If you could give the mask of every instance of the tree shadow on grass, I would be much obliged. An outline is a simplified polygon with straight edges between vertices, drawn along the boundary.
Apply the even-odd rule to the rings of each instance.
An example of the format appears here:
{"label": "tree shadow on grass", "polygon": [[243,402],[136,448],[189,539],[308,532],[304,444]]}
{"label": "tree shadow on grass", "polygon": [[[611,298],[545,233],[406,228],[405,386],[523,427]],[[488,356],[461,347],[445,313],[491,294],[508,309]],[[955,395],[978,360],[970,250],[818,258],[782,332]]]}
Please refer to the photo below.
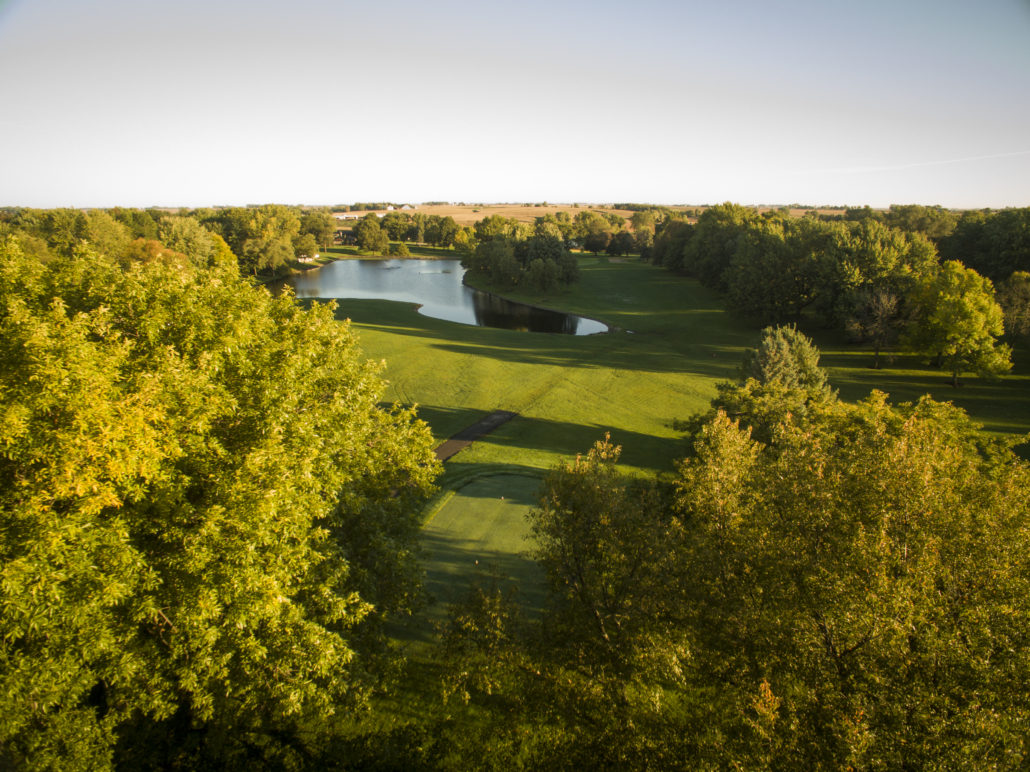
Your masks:
{"label": "tree shadow on grass", "polygon": [[464,429],[474,424],[489,414],[491,412],[473,408],[461,408],[437,406],[431,406],[419,404],[417,408],[417,414],[418,418],[428,423],[433,432],[434,437],[441,441],[445,440]]}
{"label": "tree shadow on grass", "polygon": [[[613,443],[622,446],[621,464],[652,469],[657,472],[672,471],[675,461],[687,455],[686,440],[680,436],[670,437],[659,437],[600,423],[584,424],[518,415],[494,432],[479,439],[471,447],[487,445],[495,449],[490,455],[510,470],[510,474],[525,474],[540,477],[541,471],[520,464],[518,450],[543,451],[572,459],[579,454],[585,454],[609,432]],[[445,463],[446,475],[459,480],[459,472],[464,470],[473,471],[478,464],[465,462],[462,456],[469,451],[462,451]],[[512,451],[512,464],[506,464],[503,452],[504,448]],[[669,416],[669,421],[688,418],[688,416]]]}
{"label": "tree shadow on grass", "polygon": [[[663,315],[664,323],[632,333],[618,332],[589,336],[521,332],[455,324],[414,315],[409,306],[383,301],[361,301],[352,308],[337,310],[338,318],[350,317],[357,326],[379,333],[422,339],[429,347],[443,351],[510,362],[584,368],[610,368],[634,371],[695,373],[712,377],[730,377],[739,365],[744,347],[755,344],[756,331],[718,323],[708,318],[711,312],[691,308]],[[642,312],[636,319],[646,319]]]}
{"label": "tree shadow on grass", "polygon": [[448,534],[434,532],[430,529],[422,533],[423,565],[426,570],[424,587],[431,600],[427,607],[396,631],[396,637],[409,642],[435,643],[447,622],[450,605],[460,602],[476,584],[486,586],[492,576],[501,577],[500,588],[505,591],[516,588],[515,599],[524,614],[530,618],[538,618],[542,613],[547,600],[547,588],[544,573],[538,564],[526,554],[484,549],[479,545],[454,538]]}

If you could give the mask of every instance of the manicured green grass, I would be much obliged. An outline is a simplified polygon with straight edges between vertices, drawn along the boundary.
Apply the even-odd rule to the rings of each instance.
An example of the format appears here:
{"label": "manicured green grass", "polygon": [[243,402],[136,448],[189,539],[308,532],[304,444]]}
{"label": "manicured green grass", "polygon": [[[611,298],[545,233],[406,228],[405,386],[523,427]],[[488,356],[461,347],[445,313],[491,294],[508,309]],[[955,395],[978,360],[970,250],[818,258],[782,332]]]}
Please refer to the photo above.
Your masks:
{"label": "manicured green grass", "polygon": [[607,432],[624,448],[623,460],[627,468],[639,472],[671,471],[685,449],[671,422],[706,408],[718,381],[733,377],[745,346],[754,344],[756,332],[723,311],[719,298],[695,283],[680,279],[654,267],[636,262],[610,263],[606,259],[582,258],[583,278],[573,288],[532,299],[536,304],[575,311],[621,328],[613,334],[579,337],[554,334],[536,334],[459,325],[422,316],[406,305],[381,301],[341,301],[340,315],[352,317],[366,353],[387,360],[388,399],[417,404],[440,441],[495,409],[513,410],[521,415],[459,455],[447,466],[504,463],[513,471],[549,469],[558,459],[584,452]]}
{"label": "manicured green grass", "polygon": [[422,533],[422,545],[425,552],[426,588],[432,600],[429,606],[400,636],[404,640],[432,641],[438,627],[446,621],[448,606],[461,600],[474,581],[488,581],[494,576],[504,584],[517,586],[521,603],[527,612],[540,611],[544,601],[543,573],[529,555],[532,545],[526,514],[536,503],[541,480],[538,476],[493,474],[472,479],[456,490],[446,492],[436,506]]}
{"label": "manicured green grass", "polygon": [[[407,305],[380,301],[341,301],[341,315],[352,317],[368,355],[387,360],[388,399],[417,404],[440,441],[496,408],[516,411],[521,415],[456,457],[449,465],[506,464],[513,470],[549,468],[560,458],[584,452],[607,431],[624,448],[623,461],[630,472],[670,472],[685,448],[670,422],[706,409],[718,381],[734,378],[745,348],[757,344],[760,328],[725,311],[720,297],[695,283],[638,261],[610,262],[604,258],[581,257],[582,278],[575,286],[544,295],[506,292],[512,298],[595,317],[622,330],[611,334],[581,337],[477,328],[423,317]],[[967,376],[959,389],[951,388],[948,374],[926,366],[914,357],[901,357],[882,370],[871,370],[872,353],[818,330],[808,329],[824,352],[822,362],[843,399],[857,400],[876,387],[889,393],[893,402],[916,399],[924,393],[959,404],[990,431],[1013,433],[1030,432],[1030,355],[1025,344],[1016,348],[1014,372],[996,381]]]}

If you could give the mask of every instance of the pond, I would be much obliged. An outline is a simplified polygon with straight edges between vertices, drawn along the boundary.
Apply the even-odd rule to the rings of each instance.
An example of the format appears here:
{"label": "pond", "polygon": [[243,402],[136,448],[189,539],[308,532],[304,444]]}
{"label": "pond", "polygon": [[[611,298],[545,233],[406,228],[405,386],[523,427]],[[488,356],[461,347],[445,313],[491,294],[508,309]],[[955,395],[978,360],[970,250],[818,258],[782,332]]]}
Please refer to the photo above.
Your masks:
{"label": "pond", "polygon": [[290,277],[283,283],[293,287],[298,298],[379,299],[419,304],[418,312],[430,317],[470,325],[522,331],[586,335],[608,332],[608,327],[601,322],[571,314],[539,308],[511,301],[464,285],[461,281],[465,271],[458,260],[389,259],[385,260],[336,260],[317,269]]}

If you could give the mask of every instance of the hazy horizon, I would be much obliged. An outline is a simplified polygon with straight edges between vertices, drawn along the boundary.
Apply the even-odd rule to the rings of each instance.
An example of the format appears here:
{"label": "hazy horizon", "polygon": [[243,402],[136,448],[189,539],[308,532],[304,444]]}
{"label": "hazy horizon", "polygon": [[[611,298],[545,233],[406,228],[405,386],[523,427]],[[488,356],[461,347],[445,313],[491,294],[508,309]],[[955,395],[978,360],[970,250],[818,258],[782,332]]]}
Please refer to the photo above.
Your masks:
{"label": "hazy horizon", "polygon": [[161,4],[147,1],[0,0],[0,105],[0,206],[213,206],[268,202],[325,205],[362,201],[625,202],[706,205],[728,200],[748,205],[873,206],[914,203],[966,209],[1030,206],[1030,2],[1018,0],[844,4],[796,0],[774,5],[751,2],[707,4],[645,0],[637,5],[530,0],[517,6],[449,0],[430,5],[401,0],[385,8],[320,0]]}

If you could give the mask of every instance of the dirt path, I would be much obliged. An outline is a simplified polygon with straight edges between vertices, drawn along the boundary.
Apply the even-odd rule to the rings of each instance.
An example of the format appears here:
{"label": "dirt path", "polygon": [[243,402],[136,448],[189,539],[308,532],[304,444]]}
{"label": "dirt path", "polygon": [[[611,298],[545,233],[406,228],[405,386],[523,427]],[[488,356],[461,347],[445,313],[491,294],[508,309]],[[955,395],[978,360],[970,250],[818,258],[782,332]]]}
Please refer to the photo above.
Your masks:
{"label": "dirt path", "polygon": [[480,438],[490,433],[518,414],[510,411],[496,410],[476,423],[458,432],[435,449],[436,458],[442,462],[445,461]]}

